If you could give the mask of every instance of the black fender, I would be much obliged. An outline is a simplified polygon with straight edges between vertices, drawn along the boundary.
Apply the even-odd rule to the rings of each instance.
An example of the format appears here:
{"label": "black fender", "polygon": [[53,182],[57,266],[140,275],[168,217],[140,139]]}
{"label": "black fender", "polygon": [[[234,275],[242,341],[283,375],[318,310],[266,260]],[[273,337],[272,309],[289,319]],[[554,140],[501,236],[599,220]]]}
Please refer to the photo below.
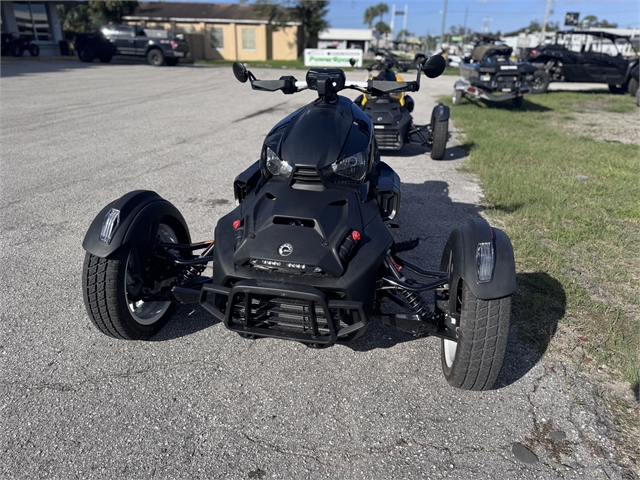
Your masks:
{"label": "black fender", "polygon": [[[87,252],[99,257],[106,258],[112,255],[122,246],[129,244],[136,252],[139,263],[136,267],[146,264],[151,253],[149,246],[154,240],[161,219],[175,230],[179,243],[191,243],[190,235],[185,220],[176,207],[153,191],[137,190],[128,193],[105,206],[93,221],[83,240],[83,247]],[[105,217],[112,208],[120,211],[119,218],[112,240],[107,244],[100,240],[100,234]]]}
{"label": "black fender", "polygon": [[[455,303],[457,299],[457,290],[462,279],[476,297],[483,300],[499,299],[510,295],[516,291],[516,279],[515,264],[512,245],[507,235],[499,229],[491,227],[487,221],[481,218],[476,218],[457,228],[452,231],[446,244],[443,253],[439,270],[449,272],[450,302],[451,311],[455,313]],[[477,255],[479,243],[489,243],[493,246],[494,258],[493,271],[490,281],[478,282],[477,263]]]}
{"label": "black fender", "polygon": [[250,193],[256,188],[262,176],[262,173],[260,167],[260,162],[257,161],[236,177],[233,184],[234,190],[234,196],[238,206],[247,196]]}
{"label": "black fender", "polygon": [[434,122],[449,120],[450,116],[450,108],[441,103],[440,103],[432,110],[432,118],[431,123],[433,126]]}

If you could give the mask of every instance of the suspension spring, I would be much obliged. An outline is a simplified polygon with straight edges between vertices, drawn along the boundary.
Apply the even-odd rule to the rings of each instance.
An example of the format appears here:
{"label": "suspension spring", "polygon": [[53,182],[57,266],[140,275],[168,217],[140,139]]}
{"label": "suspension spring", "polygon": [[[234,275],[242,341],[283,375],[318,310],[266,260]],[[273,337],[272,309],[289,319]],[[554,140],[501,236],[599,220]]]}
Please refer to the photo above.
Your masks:
{"label": "suspension spring", "polygon": [[416,314],[421,316],[425,314],[429,311],[428,305],[426,303],[423,299],[419,292],[413,292],[400,288],[399,287],[400,292],[403,296],[407,302],[412,311]]}
{"label": "suspension spring", "polygon": [[[421,316],[429,312],[429,308],[419,292],[413,292],[398,286],[398,289],[406,301],[410,309],[416,314]],[[401,272],[402,268],[396,263],[391,255],[388,255],[387,259],[390,269],[395,277],[402,282],[406,282],[407,280]]]}
{"label": "suspension spring", "polygon": [[177,285],[185,288],[189,288],[194,282],[202,273],[206,269],[206,265],[192,265],[186,267],[177,277],[175,281],[176,286]]}

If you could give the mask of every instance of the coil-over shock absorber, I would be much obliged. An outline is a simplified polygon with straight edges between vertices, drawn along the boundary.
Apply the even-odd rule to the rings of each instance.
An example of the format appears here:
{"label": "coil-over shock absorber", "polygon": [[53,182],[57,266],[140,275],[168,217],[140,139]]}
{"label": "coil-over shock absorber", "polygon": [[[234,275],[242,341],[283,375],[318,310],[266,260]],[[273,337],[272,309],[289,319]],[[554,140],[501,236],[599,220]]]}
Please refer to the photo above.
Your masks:
{"label": "coil-over shock absorber", "polygon": [[[419,292],[411,291],[398,286],[397,289],[401,294],[412,311],[416,314],[422,316],[429,312],[429,308]],[[406,284],[407,280],[406,277],[401,273],[402,267],[398,266],[389,253],[387,256],[387,261],[389,265],[389,268],[396,279]]]}
{"label": "coil-over shock absorber", "polygon": [[[184,270],[176,277],[174,284],[181,287],[185,288],[189,288],[204,271],[207,265],[201,264],[199,265],[192,265],[186,266]],[[204,257],[208,255],[213,248],[213,240],[210,245],[198,256],[200,257]]]}

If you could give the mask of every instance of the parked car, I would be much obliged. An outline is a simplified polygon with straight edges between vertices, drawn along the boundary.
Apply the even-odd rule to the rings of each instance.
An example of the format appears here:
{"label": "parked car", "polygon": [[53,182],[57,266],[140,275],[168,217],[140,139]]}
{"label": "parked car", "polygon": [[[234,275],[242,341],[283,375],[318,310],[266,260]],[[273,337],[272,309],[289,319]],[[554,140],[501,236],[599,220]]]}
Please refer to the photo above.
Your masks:
{"label": "parked car", "polygon": [[37,57],[40,52],[39,46],[33,43],[33,36],[21,36],[10,33],[1,33],[1,55],[7,55],[21,57],[26,49],[32,57]]}
{"label": "parked car", "polygon": [[[604,83],[608,85],[611,92],[617,94],[622,94],[628,91],[634,96],[637,89],[638,82],[632,82],[631,71],[638,63],[638,54],[627,37],[601,31],[568,31],[557,33],[554,44],[541,45],[534,48],[525,50],[525,59],[547,73],[550,81],[563,82]],[[549,84],[538,84],[534,83],[533,88],[538,93],[545,92]]]}
{"label": "parked car", "polygon": [[145,57],[151,65],[156,66],[166,65],[173,66],[177,64],[180,59],[188,57],[189,51],[188,44],[183,38],[165,30],[157,29],[146,29],[140,26],[112,24],[102,28],[100,32],[95,34],[79,35],[76,39],[76,50],[81,61],[90,62],[97,58],[104,62],[109,62],[114,55]]}
{"label": "parked car", "polygon": [[389,61],[393,62],[393,68],[406,72],[410,69],[415,69],[423,65],[427,61],[427,56],[423,53],[409,54],[399,51],[387,49],[379,49],[374,52],[376,56],[376,61],[366,68],[369,70],[384,70]]}

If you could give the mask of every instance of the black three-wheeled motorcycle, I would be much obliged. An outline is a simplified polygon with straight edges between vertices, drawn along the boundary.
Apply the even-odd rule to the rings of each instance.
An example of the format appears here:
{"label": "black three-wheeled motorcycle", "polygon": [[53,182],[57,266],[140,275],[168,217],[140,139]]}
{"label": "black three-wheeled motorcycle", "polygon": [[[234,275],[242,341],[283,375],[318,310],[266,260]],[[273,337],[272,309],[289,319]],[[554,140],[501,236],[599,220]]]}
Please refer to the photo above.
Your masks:
{"label": "black three-wheeled motorcycle", "polygon": [[[275,124],[265,139],[259,160],[236,178],[233,189],[239,206],[218,221],[214,241],[192,243],[184,218],[172,204],[152,191],[133,191],[106,205],[94,220],[84,240],[83,293],[88,315],[102,333],[121,339],[148,339],[166,325],[175,304],[199,304],[230,329],[247,338],[267,337],[297,341],[317,348],[351,341],[364,334],[374,318],[416,335],[435,335],[442,339],[442,367],[449,383],[460,388],[478,390],[491,388],[500,370],[505,352],[510,320],[510,297],[515,289],[515,269],[511,244],[506,234],[478,218],[452,231],[443,252],[439,271],[428,271],[402,258],[401,253],[416,247],[419,240],[396,242],[389,227],[400,206],[400,179],[390,166],[380,160],[370,118],[349,99],[338,94],[349,87],[375,96],[420,89],[420,74],[411,82],[370,81],[360,84],[350,84],[340,69],[309,69],[304,83],[288,75],[277,80],[258,80],[238,62],[234,66],[235,77],[242,82],[249,80],[253,89],[293,94],[307,89],[317,93],[317,99]],[[424,66],[425,75],[435,78],[444,68],[443,57],[435,57]],[[403,313],[387,312],[389,301],[398,305]],[[435,291],[435,301],[427,301],[422,292]],[[203,276],[207,265],[212,266],[212,276]]]}

